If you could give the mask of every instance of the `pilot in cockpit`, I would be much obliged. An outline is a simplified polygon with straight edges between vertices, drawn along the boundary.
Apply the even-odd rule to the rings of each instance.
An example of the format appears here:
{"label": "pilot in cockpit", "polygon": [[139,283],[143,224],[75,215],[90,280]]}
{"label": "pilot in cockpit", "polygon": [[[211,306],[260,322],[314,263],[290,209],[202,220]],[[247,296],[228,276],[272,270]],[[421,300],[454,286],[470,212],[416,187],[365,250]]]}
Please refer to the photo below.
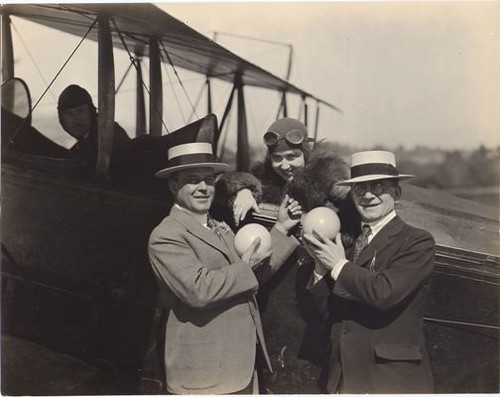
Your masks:
{"label": "pilot in cockpit", "polygon": [[[65,131],[78,141],[69,149],[71,157],[83,158],[84,157],[95,157],[97,153],[97,111],[92,101],[90,94],[83,88],[74,84],[65,88],[61,93],[58,100],[58,114],[60,123]],[[119,149],[123,144],[127,143],[130,139],[126,132],[116,121],[114,124],[114,133],[113,150]]]}

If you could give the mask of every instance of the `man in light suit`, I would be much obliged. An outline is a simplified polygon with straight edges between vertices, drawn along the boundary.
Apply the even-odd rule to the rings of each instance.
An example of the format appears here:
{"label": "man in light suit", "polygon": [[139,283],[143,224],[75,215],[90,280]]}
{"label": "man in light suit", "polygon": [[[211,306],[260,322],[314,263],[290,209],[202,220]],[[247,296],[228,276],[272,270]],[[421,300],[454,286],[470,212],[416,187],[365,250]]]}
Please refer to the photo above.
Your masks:
{"label": "man in light suit", "polygon": [[227,170],[230,166],[216,161],[212,153],[212,144],[213,133],[217,127],[215,116],[210,115],[169,135],[168,167],[156,173],[157,177],[168,178],[169,187],[175,197],[175,203],[169,215],[153,230],[149,242],[149,258],[159,283],[163,302],[169,313],[166,328],[165,358],[167,391],[174,394],[258,394],[258,384],[255,369],[256,354],[262,354],[265,360],[269,364],[259,313],[255,299],[259,284],[265,281],[282,265],[298,244],[295,238],[287,236],[289,230],[299,222],[294,217],[300,217],[301,209],[297,202],[286,197],[281,206],[277,222],[271,231],[272,252],[258,253],[258,239],[239,257],[234,247],[234,234],[227,225],[213,221],[208,214],[213,199],[215,187],[215,173]]}
{"label": "man in light suit", "polygon": [[331,323],[330,366],[328,376],[327,391],[331,393],[431,393],[433,384],[431,371],[423,333],[423,312],[433,266],[435,242],[428,232],[410,226],[398,217],[395,211],[395,204],[402,194],[399,180],[413,176],[398,174],[393,153],[384,151],[371,151],[352,154],[351,179],[340,183],[351,186],[356,207],[361,216],[363,233],[356,240],[353,251],[346,256],[339,236],[332,242],[319,233],[304,236],[310,251],[316,259],[316,267],[309,288],[324,319]]}

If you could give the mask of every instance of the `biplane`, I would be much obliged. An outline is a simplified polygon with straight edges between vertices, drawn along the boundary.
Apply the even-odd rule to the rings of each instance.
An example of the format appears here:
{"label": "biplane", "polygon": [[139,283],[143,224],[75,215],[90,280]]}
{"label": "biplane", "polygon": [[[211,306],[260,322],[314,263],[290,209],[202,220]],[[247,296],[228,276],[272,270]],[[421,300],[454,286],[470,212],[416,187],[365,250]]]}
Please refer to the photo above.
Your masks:
{"label": "biplane", "polygon": [[[299,96],[306,109],[308,101],[317,103],[316,128],[318,124],[319,106],[336,107],[236,55],[153,5],[133,4],[18,4],[2,5],[2,392],[10,395],[131,394],[157,394],[163,392],[161,363],[156,354],[161,345],[161,325],[165,315],[157,306],[157,292],[147,257],[147,241],[150,231],[167,214],[172,203],[171,197],[153,177],[154,170],[161,168],[164,157],[167,111],[164,115],[162,63],[194,72],[206,78],[207,113],[212,113],[211,81],[220,80],[231,83],[232,89],[220,120],[222,131],[235,101],[237,114],[236,170],[248,170],[250,161],[244,87],[255,87],[282,95],[280,113],[287,115],[286,98],[291,95]],[[399,211],[407,221],[430,231],[438,243],[434,281],[426,313],[426,334],[435,377],[436,392],[493,392],[499,390],[499,317],[500,253],[498,243],[498,215],[495,209],[437,192],[406,185]],[[66,159],[63,149],[31,125],[32,107],[29,87],[15,73],[10,18],[20,18],[98,43],[98,88],[99,128],[98,151],[92,175],[86,174],[89,159]],[[138,54],[149,57],[149,84],[137,83],[136,137],[118,151],[113,152],[110,126],[115,116],[115,51],[125,51],[140,77],[142,71],[135,60]],[[311,382],[293,366],[297,357],[283,356],[286,347],[277,338],[268,345],[279,374],[267,386],[272,393],[317,393],[319,389],[305,388]],[[265,205],[257,221],[270,226],[274,220],[274,208]],[[147,126],[143,86],[148,86],[149,122]],[[285,324],[280,332],[294,333],[293,324]]]}

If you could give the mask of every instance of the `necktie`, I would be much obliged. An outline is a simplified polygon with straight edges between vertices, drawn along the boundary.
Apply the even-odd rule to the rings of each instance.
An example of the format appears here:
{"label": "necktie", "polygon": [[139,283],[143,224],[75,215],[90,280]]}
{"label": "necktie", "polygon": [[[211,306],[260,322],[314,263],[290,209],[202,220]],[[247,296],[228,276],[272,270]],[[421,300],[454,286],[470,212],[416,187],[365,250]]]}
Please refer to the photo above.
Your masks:
{"label": "necktie", "polygon": [[213,218],[208,217],[207,222],[207,227],[217,235],[220,240],[224,241],[220,232],[218,228],[217,229],[217,224],[211,219]]}
{"label": "necktie", "polygon": [[354,255],[353,259],[355,263],[359,257],[359,256],[368,243],[368,239],[371,234],[371,229],[369,225],[365,224],[362,228],[362,233],[356,240],[354,250]]}

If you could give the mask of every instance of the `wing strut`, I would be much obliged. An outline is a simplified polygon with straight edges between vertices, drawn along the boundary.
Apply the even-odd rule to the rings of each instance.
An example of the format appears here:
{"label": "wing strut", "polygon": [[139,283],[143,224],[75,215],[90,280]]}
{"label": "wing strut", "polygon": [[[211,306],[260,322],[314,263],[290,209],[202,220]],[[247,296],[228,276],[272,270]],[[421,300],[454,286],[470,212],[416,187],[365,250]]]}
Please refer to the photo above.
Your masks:
{"label": "wing strut", "polygon": [[1,16],[2,32],[2,83],[3,83],[14,77],[14,64],[13,45],[12,41],[11,20],[9,14],[4,11]]}
{"label": "wing strut", "polygon": [[238,92],[237,101],[238,105],[237,136],[237,154],[236,152],[237,168],[238,171],[248,171],[250,166],[249,152],[248,133],[245,100],[243,90],[244,85],[241,79],[241,75],[237,74],[235,81],[235,86]]}
{"label": "wing strut", "polygon": [[136,54],[137,71],[136,72],[136,136],[146,135],[146,127],[145,104],[145,99],[143,85],[142,69],[141,62],[142,64],[142,59],[139,54]]}
{"label": "wing strut", "polygon": [[[2,90],[9,90],[9,94],[2,92],[2,98],[14,98],[13,90],[13,86],[3,84],[13,78],[14,78],[14,62],[13,47],[11,25],[11,21],[10,17],[6,12],[2,12],[1,18],[2,30],[2,38],[1,42],[2,48]],[[1,105],[11,108],[13,104],[11,103],[8,104],[4,103]],[[18,131],[15,131],[11,140],[12,143],[14,137]]]}
{"label": "wing strut", "polygon": [[315,123],[314,138],[314,142],[316,142],[318,133],[319,123],[320,106],[318,101],[316,101],[316,110]]}
{"label": "wing strut", "polygon": [[150,135],[155,136],[162,136],[162,122],[163,102],[161,66],[160,53],[158,40],[150,35],[149,42],[150,74]]}
{"label": "wing strut", "polygon": [[[225,110],[218,129],[218,133],[215,135],[214,140],[214,147],[217,148],[220,137],[220,135],[223,129],[226,120],[229,114],[231,109],[235,91],[236,91],[236,87],[237,86],[233,85]],[[222,152],[221,155],[222,157]]]}
{"label": "wing strut", "polygon": [[207,90],[207,110],[208,114],[211,114],[212,112],[212,99],[211,86],[211,82],[209,77],[207,76],[206,82]]}
{"label": "wing strut", "polygon": [[99,27],[98,32],[98,97],[98,148],[96,170],[98,177],[106,178],[108,175],[113,144],[114,130],[115,96],[113,95],[115,87],[114,62],[113,48],[109,17],[103,14],[98,14],[98,23]]}
{"label": "wing strut", "polygon": [[308,106],[305,97],[302,97],[303,104],[304,116],[304,124],[307,128],[308,124]]}
{"label": "wing strut", "polygon": [[280,107],[279,107],[276,119],[278,119],[280,118],[280,114],[283,114],[283,117],[288,117],[288,111],[287,102],[286,91],[283,91],[281,99]]}

